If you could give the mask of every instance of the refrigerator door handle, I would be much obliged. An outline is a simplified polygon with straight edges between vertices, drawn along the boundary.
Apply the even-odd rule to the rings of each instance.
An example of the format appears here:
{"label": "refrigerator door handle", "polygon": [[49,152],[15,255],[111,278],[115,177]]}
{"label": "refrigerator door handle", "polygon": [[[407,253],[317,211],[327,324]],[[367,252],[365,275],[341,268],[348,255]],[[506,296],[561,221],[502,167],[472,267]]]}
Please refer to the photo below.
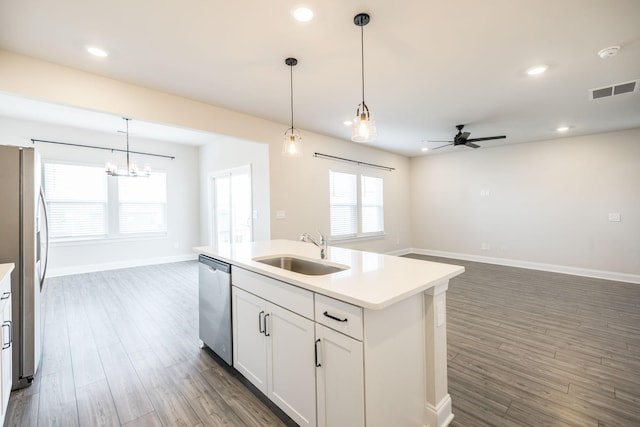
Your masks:
{"label": "refrigerator door handle", "polygon": [[46,232],[45,235],[45,252],[44,265],[40,279],[40,289],[42,290],[43,287],[47,269],[49,256],[49,227],[47,205],[45,195],[42,187],[40,187],[40,200],[42,204],[43,208],[45,227]]}

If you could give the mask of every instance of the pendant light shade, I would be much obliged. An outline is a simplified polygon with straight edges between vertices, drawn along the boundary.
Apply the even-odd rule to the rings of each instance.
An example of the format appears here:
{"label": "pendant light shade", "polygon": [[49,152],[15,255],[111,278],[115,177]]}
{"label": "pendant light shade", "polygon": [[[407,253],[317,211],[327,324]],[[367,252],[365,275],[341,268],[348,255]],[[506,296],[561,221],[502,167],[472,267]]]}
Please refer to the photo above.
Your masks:
{"label": "pendant light shade", "polygon": [[303,153],[302,148],[302,139],[298,130],[294,128],[293,117],[294,117],[293,110],[293,84],[292,71],[294,66],[297,65],[297,59],[293,58],[287,58],[284,63],[290,67],[290,88],[291,110],[291,127],[285,131],[282,148],[282,155],[288,157],[301,157]]}
{"label": "pendant light shade", "polygon": [[373,116],[370,112],[365,102],[364,91],[364,52],[363,27],[370,22],[370,16],[365,13],[360,13],[354,17],[354,23],[361,28],[361,60],[362,82],[362,102],[358,105],[355,118],[353,119],[351,141],[363,143],[373,141],[377,136],[377,130]]}

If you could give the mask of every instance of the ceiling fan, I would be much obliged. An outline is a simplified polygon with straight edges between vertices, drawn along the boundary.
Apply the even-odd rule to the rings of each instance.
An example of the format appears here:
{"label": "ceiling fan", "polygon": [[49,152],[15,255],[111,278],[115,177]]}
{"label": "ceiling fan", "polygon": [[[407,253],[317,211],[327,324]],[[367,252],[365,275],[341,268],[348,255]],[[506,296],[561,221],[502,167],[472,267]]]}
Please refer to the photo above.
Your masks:
{"label": "ceiling fan", "polygon": [[484,141],[499,139],[503,139],[507,137],[503,135],[501,136],[497,136],[478,138],[468,139],[470,132],[461,132],[465,125],[457,125],[458,133],[454,137],[452,141],[428,141],[431,142],[446,142],[447,144],[436,147],[431,150],[433,150],[441,148],[452,145],[455,146],[464,145],[475,149],[481,147],[473,142]]}

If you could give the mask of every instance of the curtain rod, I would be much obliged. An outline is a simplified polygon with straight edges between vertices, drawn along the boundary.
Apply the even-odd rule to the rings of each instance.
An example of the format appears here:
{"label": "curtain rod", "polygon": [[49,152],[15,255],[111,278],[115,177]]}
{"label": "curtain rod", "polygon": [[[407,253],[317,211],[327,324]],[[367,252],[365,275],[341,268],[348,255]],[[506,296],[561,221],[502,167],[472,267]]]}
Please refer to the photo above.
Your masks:
{"label": "curtain rod", "polygon": [[[54,144],[87,148],[103,150],[114,152],[114,151],[127,153],[127,150],[124,150],[115,148],[111,148],[95,146],[79,144],[61,142],[55,141],[35,139],[31,139],[32,143],[35,144],[35,142]],[[162,155],[158,154],[149,153],[134,151],[129,150],[128,152],[134,154],[157,157],[166,158],[173,160],[175,159],[175,156]]]}
{"label": "curtain rod", "polygon": [[375,168],[391,171],[395,170],[395,168],[379,165],[363,162],[358,161],[354,160],[321,153],[315,152],[314,157],[324,158],[326,159],[337,160],[356,164],[370,167]]}

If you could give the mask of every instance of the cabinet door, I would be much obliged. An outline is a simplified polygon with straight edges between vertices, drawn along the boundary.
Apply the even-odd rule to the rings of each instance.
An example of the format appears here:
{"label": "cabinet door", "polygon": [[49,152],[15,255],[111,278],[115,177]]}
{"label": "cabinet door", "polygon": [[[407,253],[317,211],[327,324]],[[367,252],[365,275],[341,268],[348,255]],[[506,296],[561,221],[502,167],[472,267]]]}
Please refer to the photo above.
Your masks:
{"label": "cabinet door", "polygon": [[318,360],[320,366],[316,368],[317,382],[317,406],[318,426],[349,426],[356,427],[365,425],[363,347],[363,343],[319,324],[315,324],[316,329]]}
{"label": "cabinet door", "polygon": [[1,314],[2,319],[2,348],[0,369],[1,375],[0,381],[1,383],[1,391],[2,407],[0,411],[3,418],[7,408],[12,385],[12,339],[12,325],[11,321],[12,317],[12,310],[11,297],[9,297],[5,304]]}
{"label": "cabinet door", "polygon": [[235,287],[232,288],[233,346],[234,352],[233,356],[235,368],[241,373],[263,393],[267,395],[267,338],[263,332],[264,328],[264,317],[266,313],[266,302],[262,299]]}
{"label": "cabinet door", "polygon": [[268,397],[295,421],[299,426],[316,426],[316,394],[314,358],[314,322],[276,305],[268,304],[267,334],[268,338],[269,366]]}

